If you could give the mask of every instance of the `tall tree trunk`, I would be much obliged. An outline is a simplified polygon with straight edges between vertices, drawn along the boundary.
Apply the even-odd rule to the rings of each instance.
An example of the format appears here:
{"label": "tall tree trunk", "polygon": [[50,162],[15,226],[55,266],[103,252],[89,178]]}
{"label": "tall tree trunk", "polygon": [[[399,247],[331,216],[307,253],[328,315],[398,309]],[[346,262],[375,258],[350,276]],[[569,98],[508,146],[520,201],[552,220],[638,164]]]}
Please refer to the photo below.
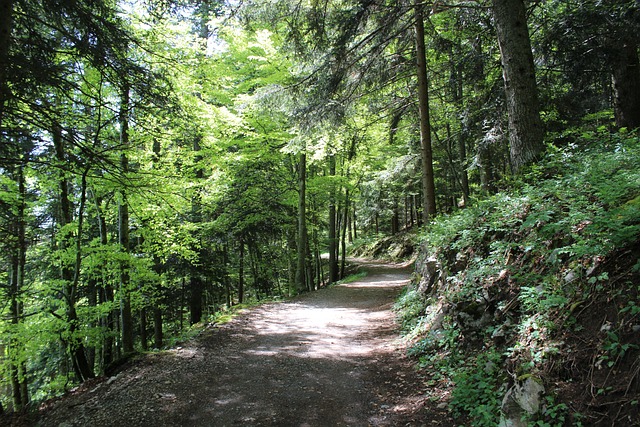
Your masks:
{"label": "tall tree trunk", "polygon": [[308,243],[306,220],[306,153],[302,152],[300,154],[298,172],[299,195],[298,206],[298,225],[297,248],[297,264],[295,277],[296,289],[297,292],[303,292],[308,290],[306,276],[306,258]]}
{"label": "tall tree trunk", "polygon": [[229,259],[228,252],[228,245],[225,240],[225,242],[222,247],[223,269],[223,281],[225,289],[225,299],[227,308],[231,308],[232,304],[232,298],[230,280],[228,270]]}
{"label": "tall tree trunk", "polygon": [[[469,206],[469,197],[470,193],[467,166],[466,133],[466,124],[462,118],[460,121],[460,131],[457,138],[458,160],[460,179],[460,183],[462,194],[462,207]],[[460,66],[456,60],[456,55],[459,55],[461,50],[460,44],[460,40],[456,40],[455,48],[455,53],[452,47],[450,54],[451,91],[454,104],[461,114],[463,110],[463,74]],[[461,118],[464,115],[460,114]]]}
{"label": "tall tree trunk", "polygon": [[139,314],[140,320],[139,330],[140,336],[140,341],[142,350],[147,351],[148,349],[147,320],[147,311],[146,307],[142,307]]}
{"label": "tall tree trunk", "polygon": [[239,274],[238,283],[238,303],[241,304],[244,302],[244,272],[245,250],[245,245],[244,240],[241,236],[239,243],[240,247],[239,248],[239,269],[238,276]]}
{"label": "tall tree trunk", "polygon": [[523,0],[492,0],[493,6],[493,15],[500,49],[509,125],[509,138],[512,169],[517,173],[523,166],[537,161],[544,148],[543,143],[544,132],[540,115],[533,57],[526,19],[526,10]]}
{"label": "tall tree trunk", "polygon": [[[153,303],[152,316],[153,314],[154,342],[154,348],[160,349],[163,345],[163,313],[160,307],[162,300],[161,292],[157,293],[161,295],[155,297]],[[160,158],[161,148],[160,140],[154,139],[152,147],[153,155],[152,161],[155,169],[157,163]],[[154,255],[154,264],[153,268],[156,274],[160,275],[162,272],[162,265],[159,258]]]}
{"label": "tall tree trunk", "polygon": [[[204,288],[204,284],[202,279],[199,275],[193,276],[190,277],[190,324],[192,325],[201,321],[202,317],[202,303]],[[198,274],[198,272],[191,271],[193,275],[194,274]]]}
{"label": "tall tree trunk", "polygon": [[[117,314],[115,310],[111,310],[108,314],[104,315],[100,319],[100,323],[105,332],[103,336],[102,347],[102,352],[100,358],[100,372],[104,372],[105,367],[114,361],[114,340],[113,333],[115,330],[116,316]],[[102,199],[93,195],[100,240],[100,245],[105,248],[108,243],[108,232],[105,218],[102,212],[101,203],[102,205]],[[98,292],[98,302],[101,304],[111,304],[114,300],[114,290],[111,284],[102,279],[100,282],[101,288]]]}
{"label": "tall tree trunk", "polygon": [[13,23],[13,16],[14,0],[0,0],[0,127],[2,126],[6,104],[10,97],[10,87],[7,83],[9,75],[8,71],[9,65],[9,52],[11,44],[11,39]]}
{"label": "tall tree trunk", "polygon": [[75,306],[79,284],[82,260],[82,241],[84,218],[84,213],[86,205],[87,181],[87,176],[89,172],[88,166],[83,173],[81,179],[81,194],[80,203],[78,211],[78,221],[75,254],[76,255],[71,289],[69,290],[70,300],[69,304],[73,313],[69,315],[70,331],[74,364],[77,365],[76,370],[83,381],[94,377],[93,367],[88,358],[81,340],[73,338],[78,322]]}
{"label": "tall tree trunk", "polygon": [[[17,240],[11,254],[11,261],[9,274],[10,316],[11,322],[16,328],[22,322],[23,314],[23,305],[21,295],[23,291],[27,244],[26,239],[26,190],[23,164],[27,161],[26,157],[18,167],[14,179],[18,185],[18,203],[14,223],[10,226],[13,230],[13,234]],[[17,337],[17,331],[12,330],[10,335],[8,352],[9,360],[9,373],[11,384],[14,410],[20,411],[29,403],[26,363],[21,357],[17,356],[21,351],[22,344]]]}
{"label": "tall tree trunk", "polygon": [[344,209],[343,216],[341,231],[341,256],[340,279],[344,278],[346,273],[346,240],[347,226],[349,215],[350,198],[350,194],[348,189],[346,189],[345,194],[345,205]]}
{"label": "tall tree trunk", "polygon": [[[123,260],[121,266],[119,290],[120,294],[122,345],[123,353],[132,353],[134,350],[134,325],[131,305],[129,263],[127,260]],[[128,161],[126,151],[129,146],[129,107],[130,101],[129,86],[126,82],[123,86],[119,121],[120,123],[120,144],[123,151],[120,160],[121,172],[126,176],[129,170]],[[119,203],[118,226],[118,230],[120,250],[124,253],[126,258],[130,251],[129,220],[129,213],[126,190],[122,188]]]}
{"label": "tall tree trunk", "polygon": [[619,127],[626,127],[630,129],[634,129],[640,127],[640,63],[638,55],[638,45],[632,40],[627,40],[621,43],[623,44],[614,59],[613,64],[612,80],[614,103],[614,109],[616,124]]}
{"label": "tall tree trunk", "polygon": [[161,349],[163,345],[163,315],[162,310],[158,307],[153,307],[154,331],[154,348]]}
{"label": "tall tree trunk", "polygon": [[356,205],[354,201],[352,208],[352,221],[353,227],[352,225],[353,236],[353,240],[357,240],[358,236],[357,231],[357,224]]}
{"label": "tall tree trunk", "polygon": [[428,82],[426,60],[425,38],[423,8],[422,4],[416,4],[415,9],[415,29],[417,64],[418,94],[420,123],[421,149],[422,171],[423,209],[423,223],[427,225],[431,218],[436,212],[435,183],[433,164],[432,142],[430,120]]}
{"label": "tall tree trunk", "polygon": [[[81,257],[81,242],[80,242],[83,224],[83,211],[86,198],[86,176],[87,170],[83,175],[81,193],[81,204],[78,219],[78,226],[75,250],[75,262],[72,266],[67,262],[63,262],[61,268],[61,277],[64,284],[64,296],[66,304],[66,319],[68,330],[68,339],[66,343],[70,352],[73,369],[78,378],[82,381],[95,377],[89,365],[81,338],[77,336],[79,320],[76,309],[77,289],[78,288]],[[62,171],[59,182],[59,212],[57,220],[62,231],[59,237],[60,243],[60,249],[64,250],[70,246],[68,242],[71,238],[63,228],[70,224],[73,218],[69,187],[67,180]],[[62,135],[62,129],[56,124],[53,131],[53,141],[57,160],[61,166],[68,163]]]}
{"label": "tall tree trunk", "polygon": [[399,209],[399,205],[397,197],[394,197],[393,202],[393,209],[391,221],[391,234],[394,235],[398,233],[399,231],[400,216]]}
{"label": "tall tree trunk", "polygon": [[[329,283],[336,283],[339,279],[337,253],[338,249],[337,244],[338,240],[336,234],[337,234],[336,225],[337,220],[336,209],[336,190],[334,182],[331,182],[329,201],[329,279]],[[334,177],[336,173],[336,162],[335,155],[331,154],[329,157],[329,176]]]}
{"label": "tall tree trunk", "polygon": [[[198,261],[190,264],[190,322],[192,325],[201,321],[202,315],[202,304],[203,294],[205,286],[202,277],[201,266],[203,262],[204,250],[198,249]],[[196,136],[193,142],[193,150],[195,154],[194,163],[195,161],[195,178],[199,186],[204,176],[204,172],[201,165],[202,159],[200,142],[202,137]],[[192,222],[199,225],[202,221],[202,216],[201,195],[200,190],[198,187],[192,199]]]}

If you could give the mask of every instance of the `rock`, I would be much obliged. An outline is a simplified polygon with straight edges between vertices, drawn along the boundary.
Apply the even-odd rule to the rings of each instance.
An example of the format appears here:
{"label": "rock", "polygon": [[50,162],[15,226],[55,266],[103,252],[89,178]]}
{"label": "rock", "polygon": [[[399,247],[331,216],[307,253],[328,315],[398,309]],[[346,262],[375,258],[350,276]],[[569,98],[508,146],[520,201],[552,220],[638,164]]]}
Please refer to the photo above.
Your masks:
{"label": "rock", "polygon": [[502,414],[499,427],[527,427],[528,422],[522,420],[525,415],[529,417],[539,412],[541,405],[541,397],[545,390],[540,380],[529,376],[523,383],[517,383],[508,390],[502,402]]}
{"label": "rock", "polygon": [[425,295],[432,293],[435,283],[440,279],[441,273],[441,267],[438,262],[436,258],[432,256],[425,260],[422,265],[418,267],[418,271],[421,275],[421,280],[418,286],[418,290],[420,294]]}

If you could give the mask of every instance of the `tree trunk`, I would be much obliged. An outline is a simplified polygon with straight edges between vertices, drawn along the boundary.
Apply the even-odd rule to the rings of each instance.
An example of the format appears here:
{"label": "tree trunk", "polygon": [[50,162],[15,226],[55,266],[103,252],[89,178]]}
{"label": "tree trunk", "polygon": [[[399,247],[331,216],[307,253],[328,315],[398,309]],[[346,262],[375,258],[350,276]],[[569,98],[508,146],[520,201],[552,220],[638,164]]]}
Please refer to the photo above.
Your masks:
{"label": "tree trunk", "polygon": [[356,207],[355,203],[353,203],[352,210],[352,222],[353,240],[357,240],[358,237],[357,232],[357,222]]}
{"label": "tree trunk", "polygon": [[343,218],[341,230],[341,255],[340,274],[340,278],[343,279],[346,273],[346,242],[347,226],[349,215],[350,198],[350,194],[348,189],[346,189],[345,194],[345,205],[343,214]]}
{"label": "tree trunk", "polygon": [[[11,323],[16,326],[21,323],[23,316],[23,305],[21,296],[24,286],[24,277],[26,258],[26,250],[27,246],[25,228],[26,230],[26,190],[23,164],[18,166],[14,179],[18,185],[18,203],[14,222],[10,226],[17,241],[12,249],[10,258],[9,279],[10,314]],[[10,334],[9,345],[7,353],[9,361],[9,374],[11,383],[14,411],[21,411],[29,402],[27,383],[27,377],[26,362],[17,356],[21,351],[22,344],[15,334],[18,333],[12,330]]]}
{"label": "tree trunk", "polygon": [[400,216],[399,209],[399,205],[397,197],[394,197],[393,202],[393,209],[391,221],[391,234],[394,235],[398,233],[399,231]]}
{"label": "tree trunk", "polygon": [[238,276],[239,274],[238,285],[238,303],[241,304],[244,302],[244,271],[245,249],[245,244],[243,238],[241,238],[239,244],[240,245],[239,250],[239,269]]}
{"label": "tree trunk", "polygon": [[154,348],[161,349],[163,345],[163,319],[162,310],[157,307],[153,307],[154,331]]}
{"label": "tree trunk", "polygon": [[[204,255],[204,250],[198,249],[198,261],[190,264],[190,324],[192,325],[201,321],[202,315],[202,301],[204,289],[204,284],[201,272],[201,267]],[[195,161],[195,178],[197,182],[201,181],[204,176],[204,172],[201,166],[202,159],[200,142],[201,142],[200,136],[195,136],[193,143],[193,150],[195,154],[194,163]],[[192,219],[193,223],[198,224],[202,222],[202,211],[200,190],[198,187],[191,201]]]}
{"label": "tree trunk", "polygon": [[223,281],[225,289],[225,293],[226,307],[231,309],[232,304],[232,300],[230,280],[228,272],[228,265],[229,261],[228,252],[228,246],[226,242],[222,246],[223,268]]}
{"label": "tree trunk", "polygon": [[[329,198],[329,276],[329,283],[336,283],[339,279],[337,253],[338,249],[338,245],[336,225],[337,220],[336,209],[336,192],[335,185],[332,181]],[[329,157],[329,176],[334,177],[336,173],[336,162],[335,155],[331,154]]]}
{"label": "tree trunk", "polygon": [[427,75],[425,42],[424,21],[423,13],[421,4],[415,5],[415,29],[417,64],[418,94],[420,123],[421,151],[422,171],[423,209],[423,220],[424,224],[428,224],[431,218],[436,212],[435,185],[434,176],[429,104],[428,79]]}
{"label": "tree trunk", "polygon": [[148,350],[147,322],[147,312],[146,307],[142,307],[140,311],[140,329],[139,327],[140,334],[140,341],[143,352]]}
{"label": "tree trunk", "polygon": [[[134,350],[134,326],[131,306],[130,285],[129,262],[124,260],[121,264],[119,291],[120,291],[121,317],[122,347],[124,353],[132,353]],[[120,144],[123,151],[120,160],[121,172],[126,176],[129,170],[128,163],[128,159],[125,151],[129,145],[129,86],[125,83],[122,93],[121,105],[119,121],[120,123]],[[129,214],[126,191],[123,187],[119,202],[118,225],[118,231],[120,250],[127,256],[130,250],[129,223]]]}
{"label": "tree trunk", "polygon": [[9,51],[11,43],[11,39],[13,23],[13,14],[14,0],[0,0],[0,127],[2,127],[6,105],[11,95],[10,91],[10,87],[7,83],[8,78],[9,58]]}
{"label": "tree trunk", "polygon": [[295,277],[296,291],[300,293],[308,290],[306,276],[306,257],[308,242],[306,220],[306,153],[302,152],[300,154],[298,172],[299,195],[298,206],[298,225],[297,248],[297,264]]}
{"label": "tree trunk", "polygon": [[640,127],[640,62],[638,56],[638,46],[633,40],[626,40],[622,45],[613,62],[612,80],[616,126],[620,128],[625,127],[630,129],[634,129]]}
{"label": "tree trunk", "polygon": [[[460,174],[460,183],[462,194],[462,207],[469,206],[469,197],[470,193],[469,186],[469,181],[467,169],[466,130],[466,124],[462,118],[460,121],[460,131],[457,138],[459,174]],[[456,40],[456,52],[451,48],[450,55],[451,91],[454,104],[459,112],[463,112],[463,74],[460,66],[456,60],[456,55],[460,54],[461,49],[459,40]]]}
{"label": "tree trunk", "polygon": [[[82,341],[77,335],[79,321],[76,309],[77,290],[79,279],[81,256],[80,250],[81,246],[80,242],[82,231],[83,211],[86,198],[86,175],[88,171],[83,174],[80,212],[78,216],[78,226],[75,251],[75,262],[72,266],[66,262],[62,262],[61,271],[61,278],[64,284],[63,292],[66,304],[66,319],[68,330],[68,340],[66,344],[69,350],[74,371],[78,378],[82,381],[93,378],[94,374],[88,363]],[[72,206],[69,196],[69,186],[63,171],[59,179],[59,190],[60,206],[57,220],[61,230],[66,226],[72,223]],[[67,164],[68,160],[65,151],[62,129],[57,124],[53,130],[53,141],[57,161],[62,165]],[[64,250],[69,247],[70,236],[66,235],[66,231],[59,236],[60,250]]]}
{"label": "tree trunk", "polygon": [[[161,292],[159,292],[160,296],[155,296],[153,303],[152,316],[153,314],[154,348],[159,349],[163,347],[163,313],[160,304],[162,300]],[[161,145],[158,140],[154,139],[152,147],[153,155],[152,161],[155,169],[156,168],[156,164],[160,158],[161,149]],[[153,269],[159,276],[162,272],[162,265],[160,259],[156,256],[154,256],[154,264]]]}
{"label": "tree trunk", "polygon": [[509,138],[512,169],[517,173],[523,166],[537,161],[544,149],[543,142],[544,132],[539,110],[539,105],[531,44],[527,26],[525,5],[523,0],[493,0],[493,15],[500,49],[509,125]]}
{"label": "tree trunk", "polygon": [[[204,288],[204,284],[202,279],[198,276],[190,276],[190,324],[192,325],[201,321],[202,317],[202,301]],[[192,270],[192,274],[198,274],[198,272],[193,272]]]}
{"label": "tree trunk", "polygon": [[[114,340],[112,332],[115,330],[115,321],[116,315],[115,310],[113,310],[100,318],[100,324],[105,330],[102,343],[102,352],[100,358],[100,372],[104,372],[104,367],[110,364],[114,359]],[[106,222],[101,207],[102,199],[98,197],[93,195],[99,233],[100,243],[104,248],[108,243],[108,232]],[[114,301],[114,291],[111,285],[102,281],[101,284],[102,288],[98,290],[98,302],[101,304],[106,304]]]}

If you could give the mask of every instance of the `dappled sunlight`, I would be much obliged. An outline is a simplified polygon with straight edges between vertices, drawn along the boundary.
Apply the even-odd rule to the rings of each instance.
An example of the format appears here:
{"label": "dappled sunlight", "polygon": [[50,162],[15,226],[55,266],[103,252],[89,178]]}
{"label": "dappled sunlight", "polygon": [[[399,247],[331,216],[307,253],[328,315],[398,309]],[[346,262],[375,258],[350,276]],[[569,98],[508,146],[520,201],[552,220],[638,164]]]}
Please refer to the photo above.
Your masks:
{"label": "dappled sunlight", "polygon": [[[390,307],[393,297],[407,282],[407,275],[389,274],[380,274],[330,289],[324,290],[323,298],[309,297],[292,303],[278,305],[277,316],[273,315],[273,306],[268,313],[259,311],[255,313],[251,326],[255,334],[253,346],[244,351],[244,355],[259,357],[295,357],[307,359],[320,359],[350,361],[369,356],[382,344],[371,336],[390,315]],[[339,293],[341,298],[325,298],[331,293]],[[383,295],[385,304],[374,303]]]}

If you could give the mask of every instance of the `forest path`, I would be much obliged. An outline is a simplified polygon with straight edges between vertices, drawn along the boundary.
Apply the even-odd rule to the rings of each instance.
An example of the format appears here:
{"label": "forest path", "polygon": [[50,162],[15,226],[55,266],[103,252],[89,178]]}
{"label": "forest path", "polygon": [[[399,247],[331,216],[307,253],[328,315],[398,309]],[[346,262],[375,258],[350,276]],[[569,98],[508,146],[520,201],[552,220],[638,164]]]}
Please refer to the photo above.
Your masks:
{"label": "forest path", "polygon": [[66,397],[44,410],[37,425],[62,427],[75,426],[382,426],[409,425],[448,425],[446,411],[423,397],[424,384],[405,355],[391,309],[395,298],[409,279],[410,271],[404,266],[358,260],[369,275],[357,281],[305,294],[288,302],[267,304],[243,313],[232,321],[204,333],[196,340],[177,349],[148,355],[118,375]]}

